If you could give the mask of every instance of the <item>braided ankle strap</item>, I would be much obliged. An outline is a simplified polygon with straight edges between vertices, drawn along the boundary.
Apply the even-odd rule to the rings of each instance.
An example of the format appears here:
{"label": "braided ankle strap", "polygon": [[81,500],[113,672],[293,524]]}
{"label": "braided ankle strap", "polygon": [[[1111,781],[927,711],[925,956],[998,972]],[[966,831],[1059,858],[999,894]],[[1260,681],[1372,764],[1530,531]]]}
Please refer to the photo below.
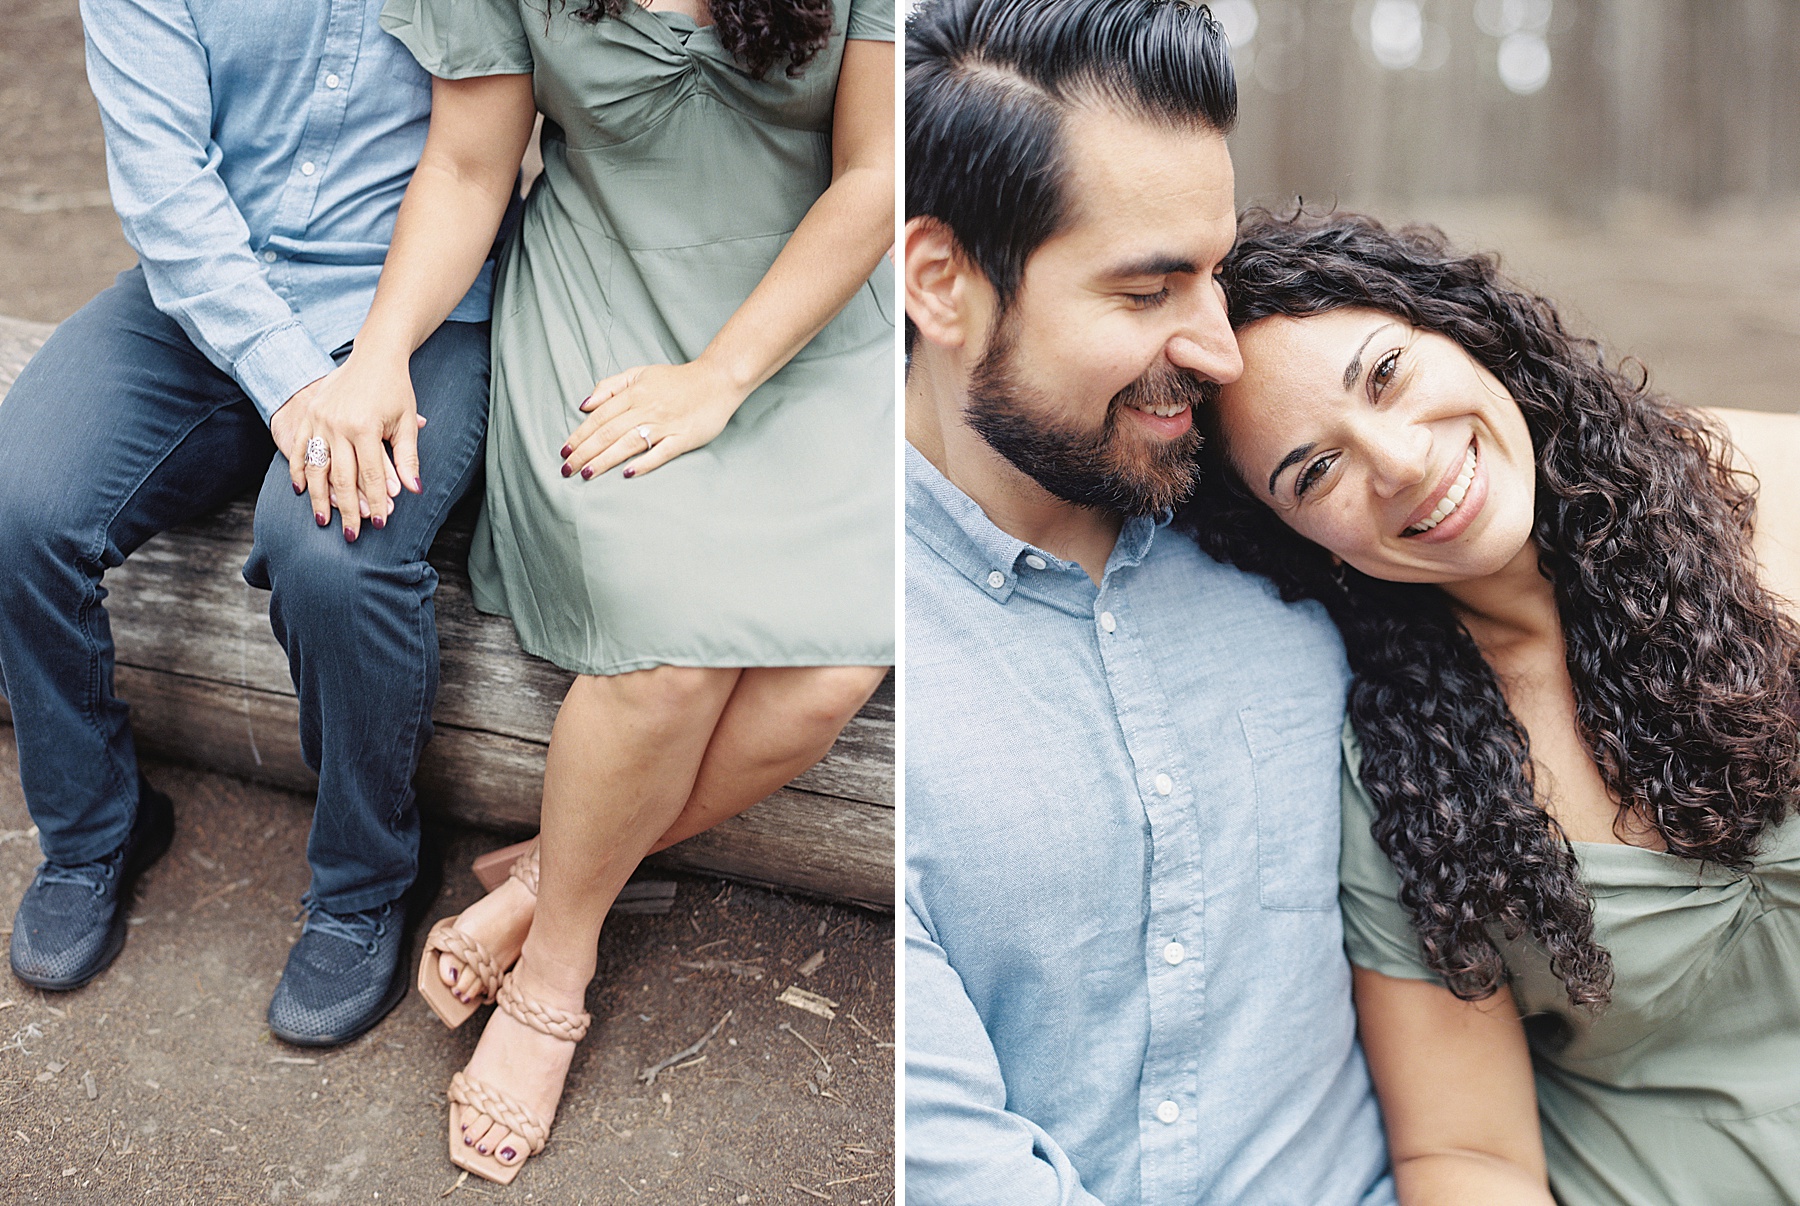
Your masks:
{"label": "braided ankle strap", "polygon": [[436,923],[428,935],[427,946],[432,950],[447,954],[461,961],[479,985],[478,1002],[485,1003],[494,1000],[502,982],[503,970],[479,941],[455,927],[456,917],[450,917]]}
{"label": "braided ankle strap", "polygon": [[510,877],[521,882],[534,897],[537,895],[539,882],[539,847],[535,842],[529,851],[515,859],[509,870]]}
{"label": "braided ankle strap", "polygon": [[591,1024],[591,1014],[585,1011],[571,1012],[546,1005],[527,996],[517,987],[515,974],[509,972],[502,982],[497,999],[498,1008],[527,1026],[544,1034],[577,1044],[584,1038]]}
{"label": "braided ankle strap", "polygon": [[502,1091],[459,1071],[454,1075],[446,1095],[450,1101],[486,1115],[525,1141],[532,1156],[542,1151],[547,1142],[549,1127],[527,1108]]}

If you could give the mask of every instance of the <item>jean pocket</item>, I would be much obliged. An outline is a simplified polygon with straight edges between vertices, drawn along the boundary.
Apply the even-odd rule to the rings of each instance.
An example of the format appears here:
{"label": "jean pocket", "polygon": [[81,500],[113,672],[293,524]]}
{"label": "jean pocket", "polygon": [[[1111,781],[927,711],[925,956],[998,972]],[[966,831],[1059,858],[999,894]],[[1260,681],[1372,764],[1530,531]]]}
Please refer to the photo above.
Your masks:
{"label": "jean pocket", "polygon": [[1341,823],[1340,778],[1342,714],[1301,706],[1270,706],[1265,704],[1240,708],[1239,719],[1251,757],[1255,786],[1258,873],[1261,906],[1273,910],[1328,910],[1337,904]]}

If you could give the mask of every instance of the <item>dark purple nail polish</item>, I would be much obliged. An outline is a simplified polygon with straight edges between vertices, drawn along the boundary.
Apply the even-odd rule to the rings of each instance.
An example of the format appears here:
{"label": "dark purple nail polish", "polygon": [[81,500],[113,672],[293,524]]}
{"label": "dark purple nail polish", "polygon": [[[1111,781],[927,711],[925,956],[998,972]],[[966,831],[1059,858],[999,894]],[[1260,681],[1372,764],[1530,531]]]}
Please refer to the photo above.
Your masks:
{"label": "dark purple nail polish", "polygon": [[420,480],[416,475],[411,480],[411,486],[414,492],[422,492],[422,484]]}
{"label": "dark purple nail polish", "polygon": [[502,1149],[499,1153],[500,1158],[507,1161],[514,1159],[516,1154],[512,1148],[508,1147]]}
{"label": "dark purple nail polish", "polygon": [[584,480],[590,480],[594,475],[594,471],[591,465],[583,468],[581,475]]}
{"label": "dark purple nail polish", "polygon": [[[463,1140],[466,1146],[473,1146],[473,1139],[471,1138],[465,1133]],[[463,1129],[466,1131],[466,1127]]]}
{"label": "dark purple nail polish", "polygon": [[385,518],[379,515],[375,515],[371,520],[372,526],[379,530],[385,527]]}
{"label": "dark purple nail polish", "polygon": [[572,475],[573,471],[572,464],[564,463],[561,468],[562,476],[566,478]]}
{"label": "dark purple nail polish", "polygon": [[561,449],[559,455],[564,458],[569,457],[572,453],[573,449],[571,444],[565,444]]}
{"label": "dark purple nail polish", "polygon": [[306,492],[305,483],[293,485],[294,493],[298,496]]}
{"label": "dark purple nail polish", "polygon": [[630,478],[635,476],[636,470],[633,468],[624,469],[623,476],[626,478]]}
{"label": "dark purple nail polish", "polygon": [[457,981],[459,973],[457,968],[452,968],[451,973],[451,981],[453,984]]}
{"label": "dark purple nail polish", "polygon": [[328,515],[315,512],[315,518],[318,526],[323,527],[328,523]]}
{"label": "dark purple nail polish", "polygon": [[488,1151],[487,1147],[484,1145],[477,1145],[477,1151],[481,1154],[486,1155]]}
{"label": "dark purple nail polish", "polygon": [[355,531],[346,527],[344,530],[344,536],[347,542],[354,542],[357,537]]}

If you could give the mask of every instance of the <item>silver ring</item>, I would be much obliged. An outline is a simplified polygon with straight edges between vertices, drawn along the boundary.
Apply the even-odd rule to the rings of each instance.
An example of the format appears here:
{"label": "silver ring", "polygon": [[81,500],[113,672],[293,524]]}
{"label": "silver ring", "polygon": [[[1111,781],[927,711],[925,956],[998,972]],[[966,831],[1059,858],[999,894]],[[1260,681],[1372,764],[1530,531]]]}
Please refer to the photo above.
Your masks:
{"label": "silver ring", "polygon": [[330,462],[330,454],[327,444],[323,438],[315,436],[308,439],[305,451],[305,464],[310,467],[327,467]]}
{"label": "silver ring", "polygon": [[636,428],[636,434],[646,442],[646,452],[650,451],[655,447],[650,437],[650,428],[646,425],[641,425]]}

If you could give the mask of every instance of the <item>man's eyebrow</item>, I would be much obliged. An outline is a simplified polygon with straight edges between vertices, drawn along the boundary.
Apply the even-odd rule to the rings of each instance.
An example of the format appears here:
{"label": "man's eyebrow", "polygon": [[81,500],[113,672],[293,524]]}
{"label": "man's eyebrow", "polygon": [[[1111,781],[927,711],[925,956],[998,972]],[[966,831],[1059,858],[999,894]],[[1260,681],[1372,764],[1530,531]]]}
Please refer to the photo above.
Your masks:
{"label": "man's eyebrow", "polygon": [[1378,333],[1397,323],[1385,323],[1371,331],[1353,355],[1343,375],[1343,388],[1348,391],[1362,372],[1362,364],[1361,357],[1364,350]]}
{"label": "man's eyebrow", "polygon": [[1273,497],[1277,480],[1285,470],[1305,459],[1317,445],[1313,443],[1308,443],[1290,451],[1276,467],[1269,477],[1268,484],[1268,491]]}
{"label": "man's eyebrow", "polygon": [[1129,261],[1109,267],[1103,274],[1110,278],[1125,278],[1185,273],[1190,274],[1197,272],[1197,266],[1191,261],[1169,254],[1151,254],[1140,259]]}

